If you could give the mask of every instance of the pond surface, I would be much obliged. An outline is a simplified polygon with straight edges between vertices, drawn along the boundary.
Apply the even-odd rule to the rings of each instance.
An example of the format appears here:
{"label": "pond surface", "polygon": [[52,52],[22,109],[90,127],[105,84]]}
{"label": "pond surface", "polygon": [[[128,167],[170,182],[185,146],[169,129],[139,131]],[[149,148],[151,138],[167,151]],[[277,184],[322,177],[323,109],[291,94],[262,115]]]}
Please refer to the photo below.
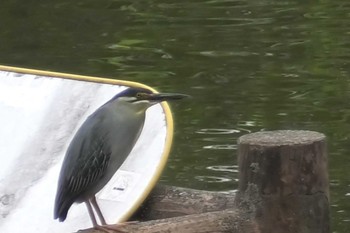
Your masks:
{"label": "pond surface", "polygon": [[0,2],[0,64],[129,80],[145,83],[161,91],[180,92],[192,95],[193,99],[172,104],[176,125],[175,140],[169,164],[162,177],[163,183],[199,189],[223,191],[231,191],[237,188],[236,142],[238,137],[249,132],[280,129],[304,129],[318,131],[327,134],[329,151],[331,188],[332,231],[340,233],[350,232],[350,33],[350,2],[345,0],[335,1],[260,1],[214,0],[200,1],[196,0],[182,1],[157,0],[142,1],[120,0],[51,1],[37,0],[9,0]]}

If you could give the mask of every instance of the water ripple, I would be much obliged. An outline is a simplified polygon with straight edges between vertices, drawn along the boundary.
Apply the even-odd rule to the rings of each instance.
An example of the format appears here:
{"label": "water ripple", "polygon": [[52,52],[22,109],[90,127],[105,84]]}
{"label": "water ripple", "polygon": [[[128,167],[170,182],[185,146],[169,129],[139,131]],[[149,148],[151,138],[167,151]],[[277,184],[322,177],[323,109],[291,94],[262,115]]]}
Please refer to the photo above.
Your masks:
{"label": "water ripple", "polygon": [[225,165],[218,165],[214,166],[208,166],[207,169],[210,170],[214,171],[227,172],[238,173],[238,166],[236,165],[229,165],[231,166]]}
{"label": "water ripple", "polygon": [[203,149],[207,149],[222,150],[235,150],[237,149],[237,145],[231,144],[224,144],[220,145],[214,145],[204,146]]}
{"label": "water ripple", "polygon": [[217,128],[219,129],[211,128],[213,129],[207,128],[209,129],[201,129],[197,131],[196,132],[196,133],[201,134],[229,134],[240,133],[240,130],[234,129],[223,129]]}
{"label": "water ripple", "polygon": [[199,55],[207,57],[219,57],[236,56],[240,56],[245,57],[253,55],[260,55],[257,53],[253,52],[241,51],[243,52],[225,51],[200,51],[198,52],[188,52],[188,54],[193,55]]}
{"label": "water ripple", "polygon": [[195,178],[200,181],[202,182],[211,183],[217,183],[232,182],[232,179],[223,177],[215,176],[196,176]]}

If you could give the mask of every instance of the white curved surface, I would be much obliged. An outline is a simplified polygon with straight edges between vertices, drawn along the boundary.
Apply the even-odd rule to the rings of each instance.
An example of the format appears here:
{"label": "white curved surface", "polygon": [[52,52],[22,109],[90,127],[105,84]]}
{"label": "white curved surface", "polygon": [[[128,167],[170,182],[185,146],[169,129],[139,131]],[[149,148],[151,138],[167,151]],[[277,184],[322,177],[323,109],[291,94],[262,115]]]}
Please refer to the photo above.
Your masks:
{"label": "white curved surface", "polygon": [[[53,219],[53,208],[58,176],[65,152],[71,139],[84,120],[101,105],[127,87],[106,84],[40,76],[10,72],[0,71],[0,119],[2,123],[0,135],[0,232],[19,233],[27,232],[44,233],[48,232],[53,233],[74,232],[78,230],[91,227],[91,222],[84,204],[74,204],[69,211],[66,221],[61,223]],[[145,126],[135,147],[125,162],[105,188],[98,193],[98,201],[108,223],[114,223],[124,220],[126,213],[131,211],[137,201],[144,198],[144,192],[151,183],[164,157],[164,149],[166,144],[167,128],[166,118],[163,107],[158,104],[147,110]]]}

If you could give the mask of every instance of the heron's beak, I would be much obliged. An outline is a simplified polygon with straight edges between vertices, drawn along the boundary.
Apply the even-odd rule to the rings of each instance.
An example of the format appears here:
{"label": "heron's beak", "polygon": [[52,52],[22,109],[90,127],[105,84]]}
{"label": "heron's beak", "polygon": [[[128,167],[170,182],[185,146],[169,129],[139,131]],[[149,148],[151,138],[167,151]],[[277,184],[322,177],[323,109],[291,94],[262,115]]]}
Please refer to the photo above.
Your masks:
{"label": "heron's beak", "polygon": [[168,101],[177,100],[190,97],[191,96],[183,94],[177,93],[152,93],[154,94],[150,94],[147,99],[150,101],[157,102]]}

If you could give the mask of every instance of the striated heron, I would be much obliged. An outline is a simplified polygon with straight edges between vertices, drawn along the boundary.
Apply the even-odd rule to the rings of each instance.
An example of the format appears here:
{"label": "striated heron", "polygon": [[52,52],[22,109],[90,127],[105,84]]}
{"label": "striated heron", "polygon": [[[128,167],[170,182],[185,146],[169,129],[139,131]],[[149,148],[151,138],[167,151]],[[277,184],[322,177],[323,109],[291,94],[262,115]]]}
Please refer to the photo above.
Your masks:
{"label": "striated heron", "polygon": [[[103,188],[123,163],[133,148],[143,128],[146,110],[155,104],[165,101],[176,100],[181,99],[188,96],[183,94],[163,93],[154,93],[147,89],[133,88],[129,88],[115,96],[91,114],[78,130],[71,142],[67,150],[60,172],[54,210],[54,218],[63,221],[66,219],[68,211],[73,203],[78,203],[85,202],[94,228],[105,230],[108,226],[96,201],[95,194]],[[102,226],[98,224],[92,208],[94,208]]]}

